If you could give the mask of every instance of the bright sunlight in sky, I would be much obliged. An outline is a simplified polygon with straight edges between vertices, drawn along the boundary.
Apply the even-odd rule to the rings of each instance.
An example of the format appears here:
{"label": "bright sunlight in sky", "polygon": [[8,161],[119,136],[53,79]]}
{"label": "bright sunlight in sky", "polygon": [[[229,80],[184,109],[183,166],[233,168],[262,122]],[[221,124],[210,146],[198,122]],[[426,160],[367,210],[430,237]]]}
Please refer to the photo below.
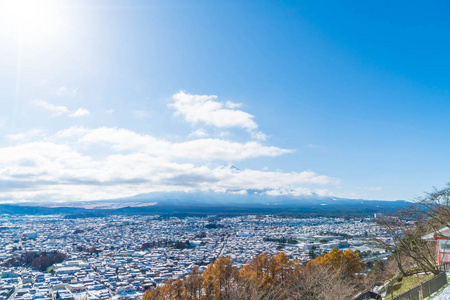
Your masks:
{"label": "bright sunlight in sky", "polygon": [[354,198],[389,200],[411,200],[434,186],[441,187],[447,182],[450,163],[449,115],[450,23],[447,1],[398,1],[385,3],[361,1],[246,1],[172,0],[0,0],[0,202],[84,200],[109,199],[153,192],[202,191],[225,193]]}
{"label": "bright sunlight in sky", "polygon": [[29,43],[37,42],[44,43],[45,39],[55,35],[61,26],[61,12],[60,7],[61,1],[53,0],[1,0],[0,17],[2,28],[9,36],[16,39],[20,42]]}

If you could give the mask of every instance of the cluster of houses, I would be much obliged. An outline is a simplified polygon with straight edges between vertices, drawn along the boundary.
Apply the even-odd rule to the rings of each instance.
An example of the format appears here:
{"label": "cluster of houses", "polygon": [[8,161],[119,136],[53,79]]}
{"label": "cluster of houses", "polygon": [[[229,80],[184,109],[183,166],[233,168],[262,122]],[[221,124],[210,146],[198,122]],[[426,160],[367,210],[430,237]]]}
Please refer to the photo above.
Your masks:
{"label": "cluster of houses", "polygon": [[[0,299],[140,299],[145,291],[165,282],[170,278],[183,278],[195,267],[204,270],[210,262],[221,256],[231,257],[236,265],[241,266],[258,254],[276,255],[281,251],[294,258],[307,261],[311,251],[318,253],[329,252],[333,247],[348,248],[363,251],[374,250],[370,237],[375,235],[383,237],[383,232],[372,219],[312,218],[306,219],[284,218],[273,216],[243,216],[227,218],[212,216],[205,218],[161,218],[157,216],[131,216],[121,215],[105,217],[69,219],[62,216],[14,216],[2,215],[0,219],[0,258],[1,262]],[[36,271],[30,266],[11,266],[8,262],[26,253],[40,253],[54,251],[65,253],[68,260],[56,264],[45,272]]]}

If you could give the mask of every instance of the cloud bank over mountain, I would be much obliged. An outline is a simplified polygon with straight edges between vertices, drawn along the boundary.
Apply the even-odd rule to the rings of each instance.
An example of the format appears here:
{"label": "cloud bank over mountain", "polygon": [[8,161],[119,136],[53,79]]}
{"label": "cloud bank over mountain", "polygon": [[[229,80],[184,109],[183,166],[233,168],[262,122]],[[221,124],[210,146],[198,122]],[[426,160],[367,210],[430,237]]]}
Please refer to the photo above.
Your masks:
{"label": "cloud bank over mountain", "polygon": [[[265,169],[238,169],[230,164],[246,160],[260,158],[272,158],[293,153],[295,149],[286,149],[266,144],[261,137],[255,139],[255,135],[265,135],[257,130],[257,125],[253,115],[241,110],[242,105],[228,101],[219,102],[217,96],[193,95],[181,92],[174,94],[168,107],[175,110],[175,115],[181,115],[186,123],[223,128],[235,127],[247,133],[248,141],[236,141],[221,135],[208,136],[207,129],[201,127],[196,129],[194,133],[176,141],[124,128],[104,127],[71,126],[52,133],[43,129],[36,129],[7,135],[8,144],[0,148],[0,199],[4,201],[60,201],[109,199],[153,192],[171,192],[175,191],[192,192],[199,191],[246,194],[248,190],[257,191],[266,195],[333,195],[326,187],[336,187],[339,183],[338,179],[306,170],[284,172],[280,170],[272,171]],[[40,101],[32,103],[39,108],[45,108],[52,117],[66,117],[87,115],[90,111],[77,109],[71,116],[69,108]]]}

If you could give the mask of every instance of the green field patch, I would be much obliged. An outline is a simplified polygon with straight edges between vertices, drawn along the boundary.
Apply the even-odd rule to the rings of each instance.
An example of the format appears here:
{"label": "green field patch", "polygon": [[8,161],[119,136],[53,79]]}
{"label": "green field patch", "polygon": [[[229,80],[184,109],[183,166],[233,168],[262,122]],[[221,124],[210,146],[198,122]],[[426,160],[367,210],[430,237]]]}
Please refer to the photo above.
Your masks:
{"label": "green field patch", "polygon": [[423,274],[425,275],[416,275],[402,278],[404,279],[398,283],[396,279],[392,280],[391,284],[389,285],[387,294],[385,298],[383,299],[390,300],[403,293],[410,290],[424,282],[434,277],[434,275],[427,275]]}

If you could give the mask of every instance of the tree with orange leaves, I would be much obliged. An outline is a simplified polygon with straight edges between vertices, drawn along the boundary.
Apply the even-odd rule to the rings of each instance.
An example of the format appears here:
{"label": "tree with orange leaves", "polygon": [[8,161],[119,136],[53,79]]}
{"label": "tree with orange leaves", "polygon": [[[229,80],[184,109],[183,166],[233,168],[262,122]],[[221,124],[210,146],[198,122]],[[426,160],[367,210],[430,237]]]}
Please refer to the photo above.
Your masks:
{"label": "tree with orange leaves", "polygon": [[190,300],[197,300],[201,299],[203,287],[202,288],[203,279],[198,267],[194,267],[191,271],[189,275],[184,281],[183,299]]}
{"label": "tree with orange leaves", "polygon": [[181,300],[187,298],[183,298],[183,281],[179,279],[177,280],[169,280],[166,284],[151,291],[146,291],[143,296],[142,300],[166,299]]}
{"label": "tree with orange leaves", "polygon": [[286,298],[279,295],[285,290],[284,286],[285,286],[296,277],[293,273],[295,269],[295,263],[286,256],[283,251],[276,256],[268,257],[265,253],[255,257],[242,268],[239,273],[240,285],[247,289],[248,289],[247,293],[253,295],[255,299],[262,299],[266,298],[271,299],[275,298],[278,299]]}
{"label": "tree with orange leaves", "polygon": [[273,277],[269,275],[267,271],[269,270],[271,261],[269,257],[265,253],[255,257],[250,262],[243,266],[239,273],[240,278],[247,282],[256,288],[260,289],[261,288],[266,288],[273,283]]}
{"label": "tree with orange leaves", "polygon": [[364,264],[359,254],[354,252],[350,248],[344,252],[335,247],[331,251],[323,256],[317,258],[308,262],[307,267],[311,268],[316,267],[325,268],[329,268],[334,270],[338,272],[344,277],[351,276],[358,272],[362,271],[364,267]]}
{"label": "tree with orange leaves", "polygon": [[335,247],[331,252],[308,263],[306,267],[299,261],[290,259],[283,251],[276,256],[268,256],[264,254],[255,257],[251,260],[238,271],[230,258],[221,257],[207,267],[203,274],[199,272],[197,268],[193,269],[188,277],[182,280],[169,280],[166,284],[144,294],[143,300],[210,300],[214,299],[225,300],[259,300],[263,299],[286,300],[302,299],[307,300],[345,300],[351,298],[359,287],[357,283],[359,277],[353,275],[364,267],[358,254],[350,250],[343,252]]}
{"label": "tree with orange leaves", "polygon": [[206,299],[216,299],[220,300],[227,299],[232,299],[229,292],[232,287],[233,282],[236,280],[237,274],[237,268],[233,266],[232,258],[226,257],[219,257],[214,263],[209,265],[203,274],[203,285]]}

